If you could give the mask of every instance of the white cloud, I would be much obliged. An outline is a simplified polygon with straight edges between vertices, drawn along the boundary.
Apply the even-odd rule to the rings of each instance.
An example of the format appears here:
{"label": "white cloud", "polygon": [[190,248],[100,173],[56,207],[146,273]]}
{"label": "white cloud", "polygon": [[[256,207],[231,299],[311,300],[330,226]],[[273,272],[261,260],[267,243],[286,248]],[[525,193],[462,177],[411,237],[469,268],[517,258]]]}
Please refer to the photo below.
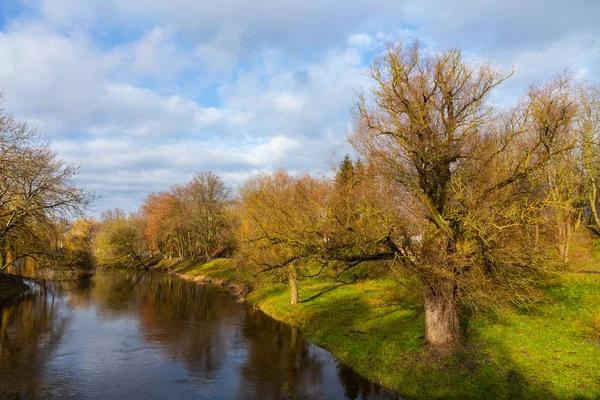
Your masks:
{"label": "white cloud", "polygon": [[368,48],[372,46],[374,42],[372,37],[370,35],[364,34],[355,34],[350,36],[349,41],[348,39],[349,44],[360,47],[364,47]]}
{"label": "white cloud", "polygon": [[[93,110],[92,102],[100,96],[102,79],[108,68],[108,60],[101,58],[92,50],[89,41],[80,36],[66,37],[49,32],[35,26],[30,29],[12,33],[0,33],[0,57],[2,61],[0,68],[0,82],[11,107],[20,117],[47,120],[57,119],[66,123],[88,122]],[[47,128],[63,129],[65,125],[49,122]],[[66,115],[63,110],[69,110]]]}
{"label": "white cloud", "polygon": [[266,143],[246,148],[244,152],[241,156],[257,167],[260,168],[268,165],[271,166],[276,165],[282,161],[287,156],[291,156],[290,152],[301,148],[300,143],[296,140],[283,136],[277,136],[270,139]]}
{"label": "white cloud", "polygon": [[201,58],[211,71],[228,70],[236,66],[238,59],[238,55],[240,51],[242,33],[239,26],[222,26],[216,34],[210,41],[200,43],[196,46],[195,53]]}

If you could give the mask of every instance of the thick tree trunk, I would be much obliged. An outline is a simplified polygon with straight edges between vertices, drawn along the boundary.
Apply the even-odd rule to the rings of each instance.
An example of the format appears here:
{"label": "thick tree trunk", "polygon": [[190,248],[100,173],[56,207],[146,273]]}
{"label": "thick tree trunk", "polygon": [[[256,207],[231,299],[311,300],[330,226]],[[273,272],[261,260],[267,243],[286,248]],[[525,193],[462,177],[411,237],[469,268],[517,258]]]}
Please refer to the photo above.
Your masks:
{"label": "thick tree trunk", "polygon": [[425,338],[427,343],[440,346],[447,345],[452,345],[460,340],[460,329],[458,316],[457,299],[457,289],[455,283],[450,279],[446,279],[437,282],[435,286],[429,285],[425,285],[423,294],[424,298],[425,316]]}
{"label": "thick tree trunk", "polygon": [[290,268],[289,273],[290,295],[291,293],[291,304],[294,305],[300,304],[299,303],[298,284],[297,279],[296,272],[295,268]]}

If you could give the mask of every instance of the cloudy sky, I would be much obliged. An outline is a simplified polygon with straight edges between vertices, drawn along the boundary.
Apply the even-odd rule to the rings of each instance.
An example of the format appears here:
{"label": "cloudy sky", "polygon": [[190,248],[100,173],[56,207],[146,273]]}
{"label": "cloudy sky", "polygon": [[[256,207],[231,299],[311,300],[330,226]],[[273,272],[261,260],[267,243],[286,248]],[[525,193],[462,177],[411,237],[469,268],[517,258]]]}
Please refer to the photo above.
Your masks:
{"label": "cloudy sky", "polygon": [[495,95],[499,103],[509,104],[532,83],[540,83],[568,67],[576,76],[600,82],[600,0],[440,0],[300,1],[262,0],[0,0],[0,87],[6,98],[3,107],[49,136],[60,157],[81,165],[78,182],[100,196],[94,214],[113,206],[133,212],[147,193],[187,182],[195,171],[213,170],[234,186],[257,172],[283,167],[293,171],[324,171],[332,154],[342,155],[349,150],[346,139],[356,94],[370,85],[363,72],[388,40],[419,38],[428,48],[439,49],[459,46],[468,57],[487,60],[516,73]]}

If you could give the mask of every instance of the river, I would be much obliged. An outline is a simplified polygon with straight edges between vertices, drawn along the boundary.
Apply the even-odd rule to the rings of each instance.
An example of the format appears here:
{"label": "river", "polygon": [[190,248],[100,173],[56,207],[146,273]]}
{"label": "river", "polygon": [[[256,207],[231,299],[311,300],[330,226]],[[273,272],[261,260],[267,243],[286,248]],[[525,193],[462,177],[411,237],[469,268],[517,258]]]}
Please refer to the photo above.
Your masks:
{"label": "river", "polygon": [[45,285],[35,284],[27,293],[0,307],[0,398],[5,399],[259,399],[395,399],[399,397],[360,377],[326,351],[308,342],[299,330],[277,322],[260,311],[240,302],[227,291],[219,287],[194,283],[161,273],[143,273],[129,270],[102,270],[90,278],[79,282],[50,282]]}

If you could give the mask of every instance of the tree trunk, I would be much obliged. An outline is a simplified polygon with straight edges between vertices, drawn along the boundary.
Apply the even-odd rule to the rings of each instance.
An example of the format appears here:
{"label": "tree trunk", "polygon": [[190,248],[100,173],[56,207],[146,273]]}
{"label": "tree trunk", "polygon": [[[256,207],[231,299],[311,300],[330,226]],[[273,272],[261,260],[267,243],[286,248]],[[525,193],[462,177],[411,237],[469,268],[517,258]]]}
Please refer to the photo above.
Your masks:
{"label": "tree trunk", "polygon": [[567,222],[565,229],[566,235],[564,246],[563,262],[567,263],[568,261],[569,263],[570,240],[572,235],[572,229],[570,223]]}
{"label": "tree trunk", "polygon": [[131,251],[132,258],[134,258],[138,260],[138,261],[143,267],[146,271],[149,271],[149,269],[143,261],[135,252],[136,251]]}
{"label": "tree trunk", "polygon": [[441,346],[454,344],[460,340],[460,330],[457,305],[457,288],[454,282],[450,279],[444,279],[437,282],[436,286],[425,285],[424,290],[425,324],[425,338],[427,343]]}
{"label": "tree trunk", "polygon": [[289,271],[289,279],[291,298],[291,305],[295,305],[299,304],[298,283],[297,281],[296,270],[295,268],[290,268]]}
{"label": "tree trunk", "polygon": [[565,263],[569,262],[570,238],[571,240],[572,232],[570,222],[559,222],[557,229],[558,234],[557,241],[557,246],[558,250],[561,260]]}
{"label": "tree trunk", "polygon": [[589,195],[589,204],[591,211],[594,223],[597,228],[600,228],[600,219],[598,215],[597,208],[596,203],[597,205],[597,189],[595,183],[592,183],[592,189]]}

